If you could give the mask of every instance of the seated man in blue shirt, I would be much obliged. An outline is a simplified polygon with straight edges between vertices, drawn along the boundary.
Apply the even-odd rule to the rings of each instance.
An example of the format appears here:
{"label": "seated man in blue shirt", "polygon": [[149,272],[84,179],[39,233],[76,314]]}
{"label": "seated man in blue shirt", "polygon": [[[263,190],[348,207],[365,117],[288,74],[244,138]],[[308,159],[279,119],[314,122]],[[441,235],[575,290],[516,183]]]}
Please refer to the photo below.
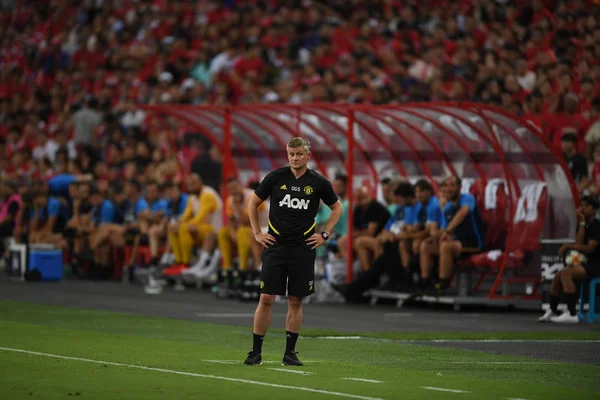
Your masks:
{"label": "seated man in blue shirt", "polygon": [[79,257],[86,248],[89,236],[92,226],[92,218],[91,214],[92,208],[88,200],[90,188],[89,184],[74,182],[69,185],[69,199],[64,199],[63,204],[66,204],[66,208],[68,216],[67,228],[64,235],[72,242],[72,249],[74,257]]}
{"label": "seated man in blue shirt", "polygon": [[166,241],[166,247],[164,253],[167,254],[170,252],[169,247],[169,243],[166,239],[167,233],[167,228],[171,223],[175,223],[185,210],[187,205],[188,195],[181,192],[179,184],[172,182],[167,182],[164,186],[164,193],[166,197],[167,206],[164,218],[162,218],[160,222],[156,223],[149,228],[148,236],[151,255],[152,259],[150,264],[155,267],[158,266],[159,245],[162,239]]}
{"label": "seated man in blue shirt", "polygon": [[469,255],[483,251],[485,244],[485,227],[474,196],[470,194],[461,194],[461,179],[453,176],[445,179],[447,200],[442,211],[442,220],[440,225],[439,240],[431,246],[425,248],[421,258],[421,278],[430,286],[432,282],[432,275],[434,267],[434,257],[439,255],[439,278],[434,287],[436,294],[440,294],[448,288],[453,274],[455,260],[465,254]]}
{"label": "seated man in blue shirt", "polygon": [[29,212],[29,243],[47,243],[62,248],[66,249],[68,244],[62,235],[67,221],[66,212],[64,206],[60,201],[53,197],[49,197],[46,191],[38,190],[33,195],[32,207]]}
{"label": "seated man in blue shirt", "polygon": [[[109,243],[114,247],[121,247],[125,246],[127,239],[131,239],[135,235],[139,233],[138,215],[142,212],[149,209],[148,203],[141,195],[141,184],[133,179],[125,183],[124,188],[124,194],[125,200],[120,204],[116,204],[115,211],[115,223],[106,223],[101,226],[98,233],[90,243],[90,248],[95,249],[105,243]],[[131,259],[124,261],[128,267],[133,264],[136,254],[132,252]]]}
{"label": "seated man in blue shirt", "polygon": [[[90,247],[95,238],[104,227],[114,223],[115,219],[115,208],[113,204],[110,200],[106,199],[104,194],[96,187],[92,185],[88,198],[89,205],[91,206],[91,222],[89,228],[88,242]],[[112,272],[109,266],[111,263],[111,248],[107,245],[97,246],[92,248],[92,258],[94,262],[94,271],[96,275],[91,277],[102,278],[109,278]]]}
{"label": "seated man in blue shirt", "polygon": [[426,179],[421,179],[415,183],[415,204],[411,212],[407,221],[408,227],[398,235],[402,267],[407,270],[410,269],[411,260],[415,266],[419,264],[419,256],[421,252],[421,247],[428,244],[431,240],[431,237],[437,230],[441,221],[441,211],[438,198],[434,194],[433,186]]}
{"label": "seated man in blue shirt", "polygon": [[[139,232],[133,240],[133,254],[136,254],[141,241],[147,241],[150,245],[150,233],[153,228],[158,227],[163,227],[167,219],[168,209],[168,204],[167,200],[163,198],[158,182],[153,180],[146,183],[145,188],[145,193],[144,198],[148,204],[148,209],[142,211],[138,214]],[[152,265],[157,256],[158,250],[158,246],[156,246],[153,256]]]}

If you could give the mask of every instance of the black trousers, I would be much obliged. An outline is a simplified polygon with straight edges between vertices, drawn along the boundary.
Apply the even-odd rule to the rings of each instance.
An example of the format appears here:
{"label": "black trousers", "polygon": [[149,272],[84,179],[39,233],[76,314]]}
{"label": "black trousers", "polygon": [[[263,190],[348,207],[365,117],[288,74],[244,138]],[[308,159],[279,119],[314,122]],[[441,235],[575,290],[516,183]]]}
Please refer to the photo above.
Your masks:
{"label": "black trousers", "polygon": [[373,264],[367,271],[360,273],[348,287],[345,297],[348,302],[358,302],[362,300],[364,292],[377,286],[381,277],[385,272],[392,284],[397,284],[402,283],[405,275],[401,264],[401,260],[397,241],[384,244],[383,253]]}

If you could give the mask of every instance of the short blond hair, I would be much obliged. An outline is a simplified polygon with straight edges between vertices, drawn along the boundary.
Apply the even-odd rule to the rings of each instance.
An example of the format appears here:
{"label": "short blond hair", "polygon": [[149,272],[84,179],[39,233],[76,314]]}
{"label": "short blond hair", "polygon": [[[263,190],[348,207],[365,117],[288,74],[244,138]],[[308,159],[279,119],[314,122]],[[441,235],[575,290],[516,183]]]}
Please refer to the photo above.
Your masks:
{"label": "short blond hair", "polygon": [[309,153],[311,152],[311,146],[310,142],[306,139],[301,137],[294,137],[287,143],[287,147],[290,148],[294,148],[303,147],[306,152]]}

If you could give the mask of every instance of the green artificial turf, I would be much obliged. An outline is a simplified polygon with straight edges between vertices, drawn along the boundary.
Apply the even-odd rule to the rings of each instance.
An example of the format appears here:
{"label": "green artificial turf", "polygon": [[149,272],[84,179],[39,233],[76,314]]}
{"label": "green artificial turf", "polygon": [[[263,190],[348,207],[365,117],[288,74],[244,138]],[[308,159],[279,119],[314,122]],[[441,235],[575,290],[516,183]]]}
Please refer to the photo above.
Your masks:
{"label": "green artificial turf", "polygon": [[[250,367],[241,364],[252,342],[249,330],[237,326],[212,324],[6,301],[0,301],[0,355],[0,399],[62,399],[74,397],[84,399],[296,399],[367,398],[390,399],[563,399],[600,399],[600,367],[532,359],[376,340],[319,340],[301,339],[298,344],[299,357],[307,364],[302,368],[282,367],[280,362],[285,344],[282,335],[272,334],[264,340],[263,365]],[[365,331],[364,335],[393,339],[482,338],[469,334],[371,334]],[[558,335],[560,339],[598,338],[593,333],[577,332]],[[310,335],[339,335],[339,332],[311,330]],[[423,386],[465,391],[460,393],[428,390]],[[549,338],[546,334],[521,334],[520,338]],[[341,378],[357,378],[381,381],[381,383],[345,380]],[[269,368],[303,371],[308,374],[296,374]],[[505,334],[490,334],[489,338],[508,338]],[[48,354],[79,359],[55,358]],[[36,355],[13,350],[44,353]]]}

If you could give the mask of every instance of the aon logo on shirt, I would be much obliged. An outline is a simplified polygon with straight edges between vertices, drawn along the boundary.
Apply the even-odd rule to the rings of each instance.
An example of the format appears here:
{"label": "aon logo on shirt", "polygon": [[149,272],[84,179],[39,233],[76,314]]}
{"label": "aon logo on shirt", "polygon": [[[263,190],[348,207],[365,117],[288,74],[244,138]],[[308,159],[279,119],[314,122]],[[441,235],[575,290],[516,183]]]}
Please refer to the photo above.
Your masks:
{"label": "aon logo on shirt", "polygon": [[310,200],[304,199],[293,198],[288,194],[279,202],[279,206],[282,207],[287,206],[288,208],[297,209],[302,209],[307,210],[309,206]]}

